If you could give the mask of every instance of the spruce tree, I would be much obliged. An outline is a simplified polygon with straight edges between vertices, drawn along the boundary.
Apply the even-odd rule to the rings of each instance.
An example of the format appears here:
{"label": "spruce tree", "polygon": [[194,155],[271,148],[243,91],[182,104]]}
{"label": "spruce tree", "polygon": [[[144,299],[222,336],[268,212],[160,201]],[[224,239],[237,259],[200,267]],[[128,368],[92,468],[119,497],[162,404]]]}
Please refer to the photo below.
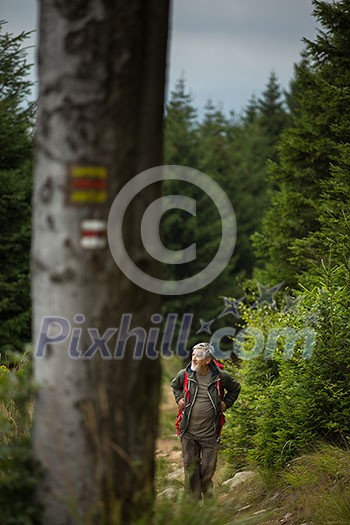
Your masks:
{"label": "spruce tree", "polygon": [[[186,88],[184,80],[179,80],[169,102],[165,126],[165,164],[182,164],[198,169],[216,181],[229,198],[235,211],[237,222],[236,246],[232,258],[223,272],[209,285],[199,292],[180,298],[165,297],[165,312],[194,313],[193,333],[201,320],[208,321],[217,317],[222,310],[222,296],[241,297],[244,279],[251,278],[255,261],[250,236],[259,229],[262,216],[268,204],[266,162],[273,157],[275,145],[282,127],[287,119],[282,97],[276,77],[272,75],[260,100],[251,99],[244,116],[238,119],[232,112],[228,118],[210,99],[205,108],[202,120],[198,123],[192,99]],[[196,200],[197,216],[192,218],[180,210],[167,212],[162,223],[165,244],[169,249],[177,250],[196,241],[197,253],[196,259],[185,265],[166,266],[165,273],[167,279],[179,280],[196,274],[212,260],[218,248],[221,237],[221,224],[219,215],[212,202],[201,190],[177,181],[167,181],[164,188],[167,194],[185,194]],[[222,320],[215,319],[215,330]],[[233,319],[223,318],[226,324]],[[203,292],[206,298],[203,302]]]}
{"label": "spruce tree", "polygon": [[325,254],[329,254],[330,265],[343,265],[345,269],[350,267],[348,248],[350,244],[349,216],[350,194],[350,181],[349,177],[350,157],[349,133],[350,129],[350,94],[349,90],[350,64],[349,48],[350,40],[350,4],[348,0],[343,0],[332,5],[325,2],[314,2],[315,8],[314,14],[322,23],[325,30],[320,33],[315,42],[307,41],[307,46],[310,54],[313,58],[315,66],[319,71],[319,77],[317,77],[318,95],[315,99],[315,107],[318,99],[323,118],[317,119],[324,134],[323,141],[318,142],[322,153],[321,159],[327,154],[327,175],[320,180],[320,200],[318,216],[319,231],[311,232],[295,249],[296,257],[300,257],[300,249],[309,252],[309,265],[310,271],[306,281],[313,281],[313,274],[317,279],[320,274],[320,266],[319,261],[326,259]]}
{"label": "spruce tree", "polygon": [[296,71],[292,96],[292,125],[284,135],[278,147],[279,159],[271,168],[273,180],[278,190],[273,197],[272,206],[265,216],[262,236],[255,236],[256,252],[261,261],[265,261],[265,279],[282,281],[295,288],[300,281],[305,283],[312,280],[323,259],[327,259],[331,245],[334,262],[341,262],[334,254],[344,251],[344,238],[339,242],[339,235],[348,235],[347,216],[349,189],[347,173],[349,154],[348,144],[349,136],[349,65],[350,15],[349,2],[344,0],[333,4],[314,0],[315,15],[323,25],[324,31],[320,32],[315,42],[306,41],[306,53]]}
{"label": "spruce tree", "polygon": [[[266,369],[271,361],[277,368],[278,374],[272,378],[257,369],[256,361],[251,361],[245,380],[248,397],[251,401],[250,414],[259,414],[248,422],[254,429],[251,435],[254,459],[264,465],[274,466],[284,463],[320,440],[343,446],[349,438],[349,340],[348,336],[350,283],[349,247],[350,243],[349,214],[350,192],[349,168],[350,164],[349,131],[350,104],[349,87],[350,58],[348,53],[350,40],[350,5],[348,0],[330,3],[316,0],[314,14],[324,27],[314,42],[306,41],[306,50],[297,66],[288,102],[291,109],[292,125],[283,135],[278,148],[279,159],[271,166],[275,191],[271,207],[265,216],[262,235],[255,237],[255,244],[265,269],[256,273],[261,279],[272,283],[284,280],[297,296],[297,301],[287,300],[279,312],[262,308],[252,313],[252,325],[257,322],[266,330],[270,323],[273,329],[290,328],[312,330],[316,338],[309,360],[297,355],[288,361],[282,357],[283,341],[274,361],[262,360]],[[250,373],[254,373],[257,385],[249,386]],[[247,429],[247,413],[242,413]],[[256,396],[260,389],[262,395]]]}
{"label": "spruce tree", "polygon": [[192,95],[187,91],[185,77],[181,77],[177,81],[174,89],[171,93],[169,102],[166,109],[164,148],[164,158],[166,164],[184,165],[185,166],[196,167],[197,163],[197,152],[196,148],[197,142],[196,132],[197,122],[197,113],[193,103]]}
{"label": "spruce tree", "polygon": [[281,91],[276,74],[272,71],[270,74],[266,87],[257,103],[257,109],[261,126],[266,134],[270,139],[272,145],[274,145],[279,138],[281,133],[288,123],[288,117]]}
{"label": "spruce tree", "polygon": [[[224,159],[224,150],[227,146],[226,134],[226,121],[221,112],[216,110],[212,104],[207,105],[203,122],[198,122],[191,95],[187,92],[184,79],[180,79],[177,83],[168,105],[165,126],[165,164],[177,164],[200,170],[218,182],[223,189],[222,178],[227,170],[227,163]],[[221,226],[219,214],[210,198],[198,188],[182,181],[165,181],[164,194],[184,195],[196,200],[196,218],[180,210],[172,210],[165,214],[162,225],[162,231],[166,248],[176,251],[196,242],[196,258],[187,264],[167,265],[164,269],[164,274],[167,279],[178,280],[194,276],[207,266],[214,257],[219,246],[221,238]],[[203,301],[203,290],[181,297],[164,297],[165,313],[177,313],[180,319],[185,312],[193,314],[192,330],[190,344],[196,340],[195,334],[200,325],[200,319],[208,321],[220,313],[222,302],[219,298],[220,289],[224,294],[223,275],[219,275],[213,283],[205,287],[206,302]],[[230,269],[225,269],[226,276]]]}
{"label": "spruce tree", "polygon": [[5,359],[7,350],[23,350],[24,344],[30,341],[30,298],[29,265],[31,226],[31,188],[32,136],[34,105],[28,101],[31,91],[31,83],[27,77],[31,66],[27,63],[23,46],[29,33],[22,33],[16,36],[5,31],[5,22],[1,20],[0,25],[0,201],[0,218],[2,229],[0,248],[0,259],[1,263],[0,278],[0,347],[1,359]]}
{"label": "spruce tree", "polygon": [[253,95],[249,100],[241,119],[241,125],[237,127],[236,136],[231,148],[231,161],[234,172],[235,187],[237,188],[234,204],[237,216],[238,230],[236,253],[238,257],[236,271],[242,278],[251,278],[256,261],[251,240],[252,235],[260,231],[262,219],[269,205],[269,192],[271,186],[268,174],[268,163],[276,156],[276,146],[281,134],[288,122],[289,117],[285,105],[283,96],[275,74],[271,73],[264,91],[257,100]]}

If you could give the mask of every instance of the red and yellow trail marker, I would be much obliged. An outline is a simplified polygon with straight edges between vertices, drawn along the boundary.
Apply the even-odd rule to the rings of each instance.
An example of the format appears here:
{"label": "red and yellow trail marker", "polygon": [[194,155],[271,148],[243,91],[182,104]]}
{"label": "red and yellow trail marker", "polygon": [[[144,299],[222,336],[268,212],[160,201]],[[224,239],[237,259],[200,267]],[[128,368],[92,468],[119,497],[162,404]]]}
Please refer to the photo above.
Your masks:
{"label": "red and yellow trail marker", "polygon": [[107,202],[108,196],[108,172],[106,167],[93,165],[74,165],[69,167],[67,190],[67,204],[72,205],[103,204]]}

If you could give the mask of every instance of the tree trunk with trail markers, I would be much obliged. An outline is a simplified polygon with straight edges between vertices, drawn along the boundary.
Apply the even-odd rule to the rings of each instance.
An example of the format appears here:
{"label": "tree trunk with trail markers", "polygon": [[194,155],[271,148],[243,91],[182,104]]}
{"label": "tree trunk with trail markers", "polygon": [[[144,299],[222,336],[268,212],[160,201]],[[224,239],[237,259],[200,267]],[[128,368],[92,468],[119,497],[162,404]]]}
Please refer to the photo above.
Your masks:
{"label": "tree trunk with trail markers", "polygon": [[[39,386],[35,412],[33,437],[35,454],[44,468],[44,476],[39,489],[39,496],[44,508],[44,525],[133,523],[137,517],[150,510],[153,492],[154,448],[157,429],[160,376],[160,359],[132,359],[135,335],[131,336],[124,358],[113,358],[122,313],[132,313],[131,328],[142,327],[146,336],[153,312],[159,312],[159,297],[134,286],[119,270],[106,243],[105,226],[112,202],[123,185],[139,172],[162,163],[162,127],[168,18],[167,0],[42,0],[40,4],[40,31],[39,64],[40,92],[37,125],[32,266],[33,316],[35,363],[35,378]],[[143,248],[139,231],[142,216],[149,203],[160,196],[159,183],[148,187],[133,200],[124,234],[125,246],[132,259],[148,273],[158,274],[159,268]]]}

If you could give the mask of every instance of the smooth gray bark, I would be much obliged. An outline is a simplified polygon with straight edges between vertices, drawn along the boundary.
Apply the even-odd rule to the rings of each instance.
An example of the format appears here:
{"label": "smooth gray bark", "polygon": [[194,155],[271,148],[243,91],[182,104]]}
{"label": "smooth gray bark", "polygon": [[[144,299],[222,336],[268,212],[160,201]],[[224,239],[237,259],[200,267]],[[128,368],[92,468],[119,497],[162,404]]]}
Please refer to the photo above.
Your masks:
{"label": "smooth gray bark", "polygon": [[[34,346],[36,351],[44,316],[66,317],[77,338],[81,327],[79,352],[86,350],[93,342],[86,328],[96,328],[101,337],[108,328],[118,328],[123,313],[132,313],[132,327],[149,327],[151,314],[159,311],[159,297],[139,289],[120,272],[107,249],[86,250],[80,246],[81,222],[87,219],[106,220],[113,199],[123,185],[139,172],[162,163],[162,127],[168,18],[168,0],[40,0],[39,67],[40,91],[37,123],[32,262],[33,320]],[[35,454],[42,464],[45,474],[39,490],[39,496],[44,507],[44,525],[132,523],[138,515],[149,510],[153,492],[154,450],[157,429],[160,376],[160,359],[132,359],[133,337],[123,359],[102,359],[98,350],[91,360],[73,359],[72,332],[66,341],[47,345],[42,357],[35,358],[35,378],[39,385],[35,412],[33,437]],[[102,204],[71,205],[67,203],[67,175],[72,166],[105,166],[109,175],[108,200]],[[139,234],[140,220],[148,204],[160,195],[160,185],[152,185],[132,203],[125,233],[125,244],[133,260],[155,275],[158,271],[156,264],[144,250]],[[107,342],[113,354],[116,335]],[[84,323],[77,322],[76,314],[84,314]],[[59,331],[51,324],[50,337]]]}

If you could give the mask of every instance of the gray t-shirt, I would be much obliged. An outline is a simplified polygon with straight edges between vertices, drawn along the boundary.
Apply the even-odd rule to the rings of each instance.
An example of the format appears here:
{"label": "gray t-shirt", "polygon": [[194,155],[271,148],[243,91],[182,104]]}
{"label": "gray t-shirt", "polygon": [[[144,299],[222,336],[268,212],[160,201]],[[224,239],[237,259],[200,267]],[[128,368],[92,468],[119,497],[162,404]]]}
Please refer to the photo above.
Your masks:
{"label": "gray t-shirt", "polygon": [[199,439],[215,437],[216,434],[215,429],[215,417],[214,408],[208,394],[208,386],[212,379],[212,375],[210,370],[207,375],[201,375],[197,374],[196,377],[198,384],[198,391],[196,399],[192,409],[190,420],[187,430],[190,436]]}

